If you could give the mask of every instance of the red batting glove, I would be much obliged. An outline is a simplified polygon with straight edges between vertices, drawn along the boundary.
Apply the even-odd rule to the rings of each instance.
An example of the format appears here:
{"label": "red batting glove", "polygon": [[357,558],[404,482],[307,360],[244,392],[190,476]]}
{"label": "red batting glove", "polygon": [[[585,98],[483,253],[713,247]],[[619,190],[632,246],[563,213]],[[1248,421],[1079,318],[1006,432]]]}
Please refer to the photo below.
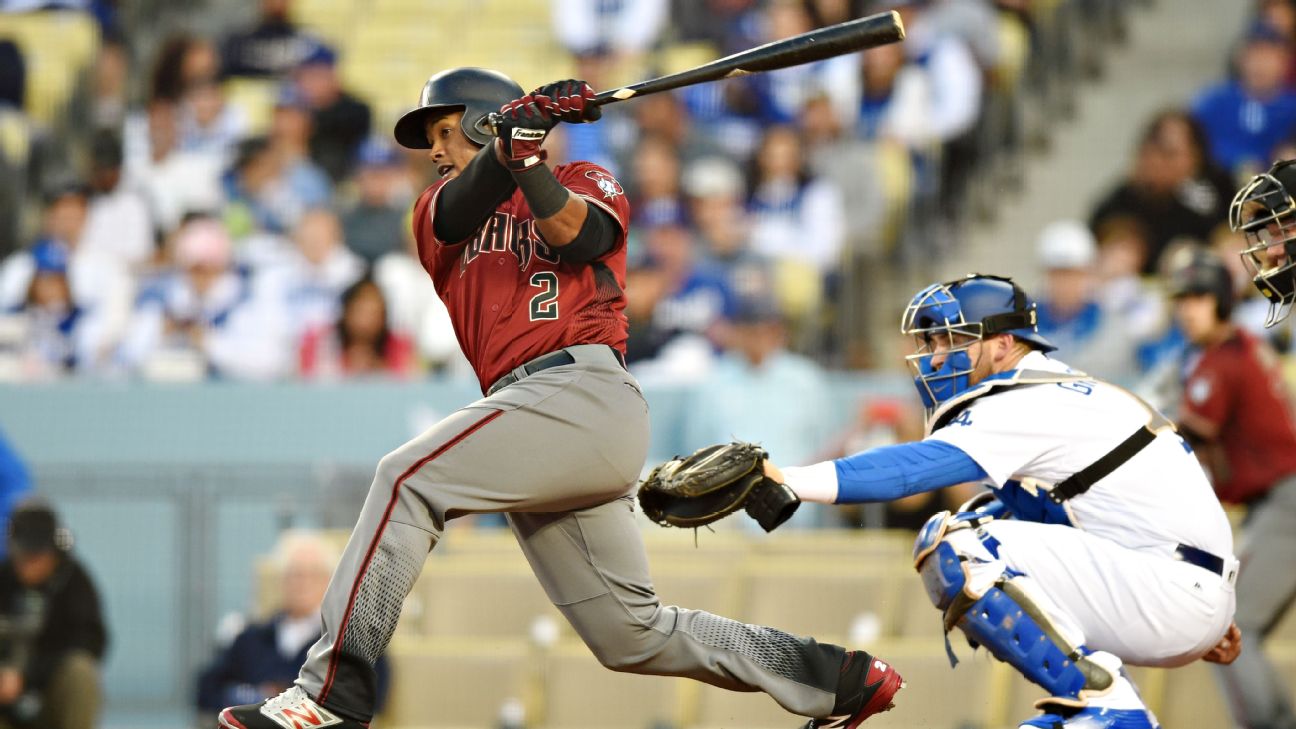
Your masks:
{"label": "red batting glove", "polygon": [[499,112],[499,119],[495,123],[498,149],[510,170],[515,171],[525,170],[542,163],[547,156],[541,147],[549,131],[560,122],[549,99],[528,94],[503,105]]}
{"label": "red batting glove", "polygon": [[560,120],[567,123],[594,122],[601,118],[601,108],[592,103],[596,97],[594,90],[584,81],[576,79],[568,79],[544,85],[531,92],[530,96],[537,98],[544,97],[550,100]]}

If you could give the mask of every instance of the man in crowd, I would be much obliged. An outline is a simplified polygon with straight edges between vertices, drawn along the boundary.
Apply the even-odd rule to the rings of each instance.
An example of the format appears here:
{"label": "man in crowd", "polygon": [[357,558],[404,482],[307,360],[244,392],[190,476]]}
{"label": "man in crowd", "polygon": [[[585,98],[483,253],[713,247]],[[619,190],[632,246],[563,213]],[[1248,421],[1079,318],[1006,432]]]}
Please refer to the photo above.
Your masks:
{"label": "man in crowd", "polygon": [[30,500],[19,505],[12,514],[8,535],[10,555],[0,565],[0,725],[7,728],[86,729],[96,726],[102,700],[100,666],[108,642],[96,587],[84,567],[71,553],[70,533],[60,528],[54,511],[42,501]]}

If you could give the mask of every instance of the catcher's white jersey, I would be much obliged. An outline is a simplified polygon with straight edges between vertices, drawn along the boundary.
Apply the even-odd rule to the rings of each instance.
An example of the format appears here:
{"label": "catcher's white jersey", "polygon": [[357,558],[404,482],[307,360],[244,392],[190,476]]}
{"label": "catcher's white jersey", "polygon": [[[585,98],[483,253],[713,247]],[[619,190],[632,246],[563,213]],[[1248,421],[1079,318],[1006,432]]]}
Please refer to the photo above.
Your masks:
{"label": "catcher's white jersey", "polygon": [[[1234,553],[1228,520],[1194,454],[1177,434],[1168,430],[1086,492],[1058,506],[1045,497],[1035,481],[1051,486],[1091,464],[1148,422],[1149,411],[1137,399],[1118,387],[1096,380],[1077,381],[1017,387],[977,398],[951,421],[927,437],[952,444],[967,453],[988,475],[987,481],[1019,518],[1048,523],[1068,523],[1125,547],[1169,554],[1181,543],[1228,558]],[[1021,360],[1017,369],[1069,373],[1067,365],[1034,351]]]}

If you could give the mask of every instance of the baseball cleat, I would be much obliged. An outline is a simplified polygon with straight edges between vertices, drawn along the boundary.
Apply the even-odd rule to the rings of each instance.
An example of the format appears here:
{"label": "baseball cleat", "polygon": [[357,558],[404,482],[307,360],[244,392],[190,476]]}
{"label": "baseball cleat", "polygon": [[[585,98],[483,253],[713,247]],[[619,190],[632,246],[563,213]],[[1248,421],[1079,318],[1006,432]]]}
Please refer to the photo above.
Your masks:
{"label": "baseball cleat", "polygon": [[219,713],[219,725],[224,729],[322,729],[328,727],[339,729],[368,729],[368,724],[342,717],[318,704],[300,687],[294,686],[277,696],[260,703],[227,708]]}
{"label": "baseball cleat", "polygon": [[844,674],[852,669],[851,662],[858,660],[867,661],[868,668],[860,685],[856,690],[859,696],[859,708],[849,715],[815,719],[807,723],[803,729],[856,729],[867,719],[875,715],[890,710],[894,705],[893,699],[896,693],[906,685],[902,677],[887,663],[875,658],[865,651],[855,651],[848,654],[843,670]]}
{"label": "baseball cleat", "polygon": [[1142,709],[1128,710],[1093,707],[1087,707],[1075,710],[1060,709],[1058,713],[1046,713],[1023,722],[1019,725],[1020,729],[1160,729],[1160,725],[1152,718],[1150,712]]}

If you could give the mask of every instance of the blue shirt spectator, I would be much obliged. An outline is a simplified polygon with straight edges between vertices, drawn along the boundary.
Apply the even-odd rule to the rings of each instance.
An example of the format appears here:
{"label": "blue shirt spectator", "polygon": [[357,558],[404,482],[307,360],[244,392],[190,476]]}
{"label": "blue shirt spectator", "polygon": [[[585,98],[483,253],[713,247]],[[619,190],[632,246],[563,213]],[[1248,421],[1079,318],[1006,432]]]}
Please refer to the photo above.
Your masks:
{"label": "blue shirt spectator", "polygon": [[1234,172],[1267,168],[1273,148],[1296,131],[1296,94],[1284,87],[1285,75],[1290,65],[1291,50],[1283,36],[1268,26],[1258,25],[1252,29],[1237,56],[1238,79],[1224,82],[1204,91],[1193,104],[1193,113],[1205,129],[1212,155],[1219,164]]}

